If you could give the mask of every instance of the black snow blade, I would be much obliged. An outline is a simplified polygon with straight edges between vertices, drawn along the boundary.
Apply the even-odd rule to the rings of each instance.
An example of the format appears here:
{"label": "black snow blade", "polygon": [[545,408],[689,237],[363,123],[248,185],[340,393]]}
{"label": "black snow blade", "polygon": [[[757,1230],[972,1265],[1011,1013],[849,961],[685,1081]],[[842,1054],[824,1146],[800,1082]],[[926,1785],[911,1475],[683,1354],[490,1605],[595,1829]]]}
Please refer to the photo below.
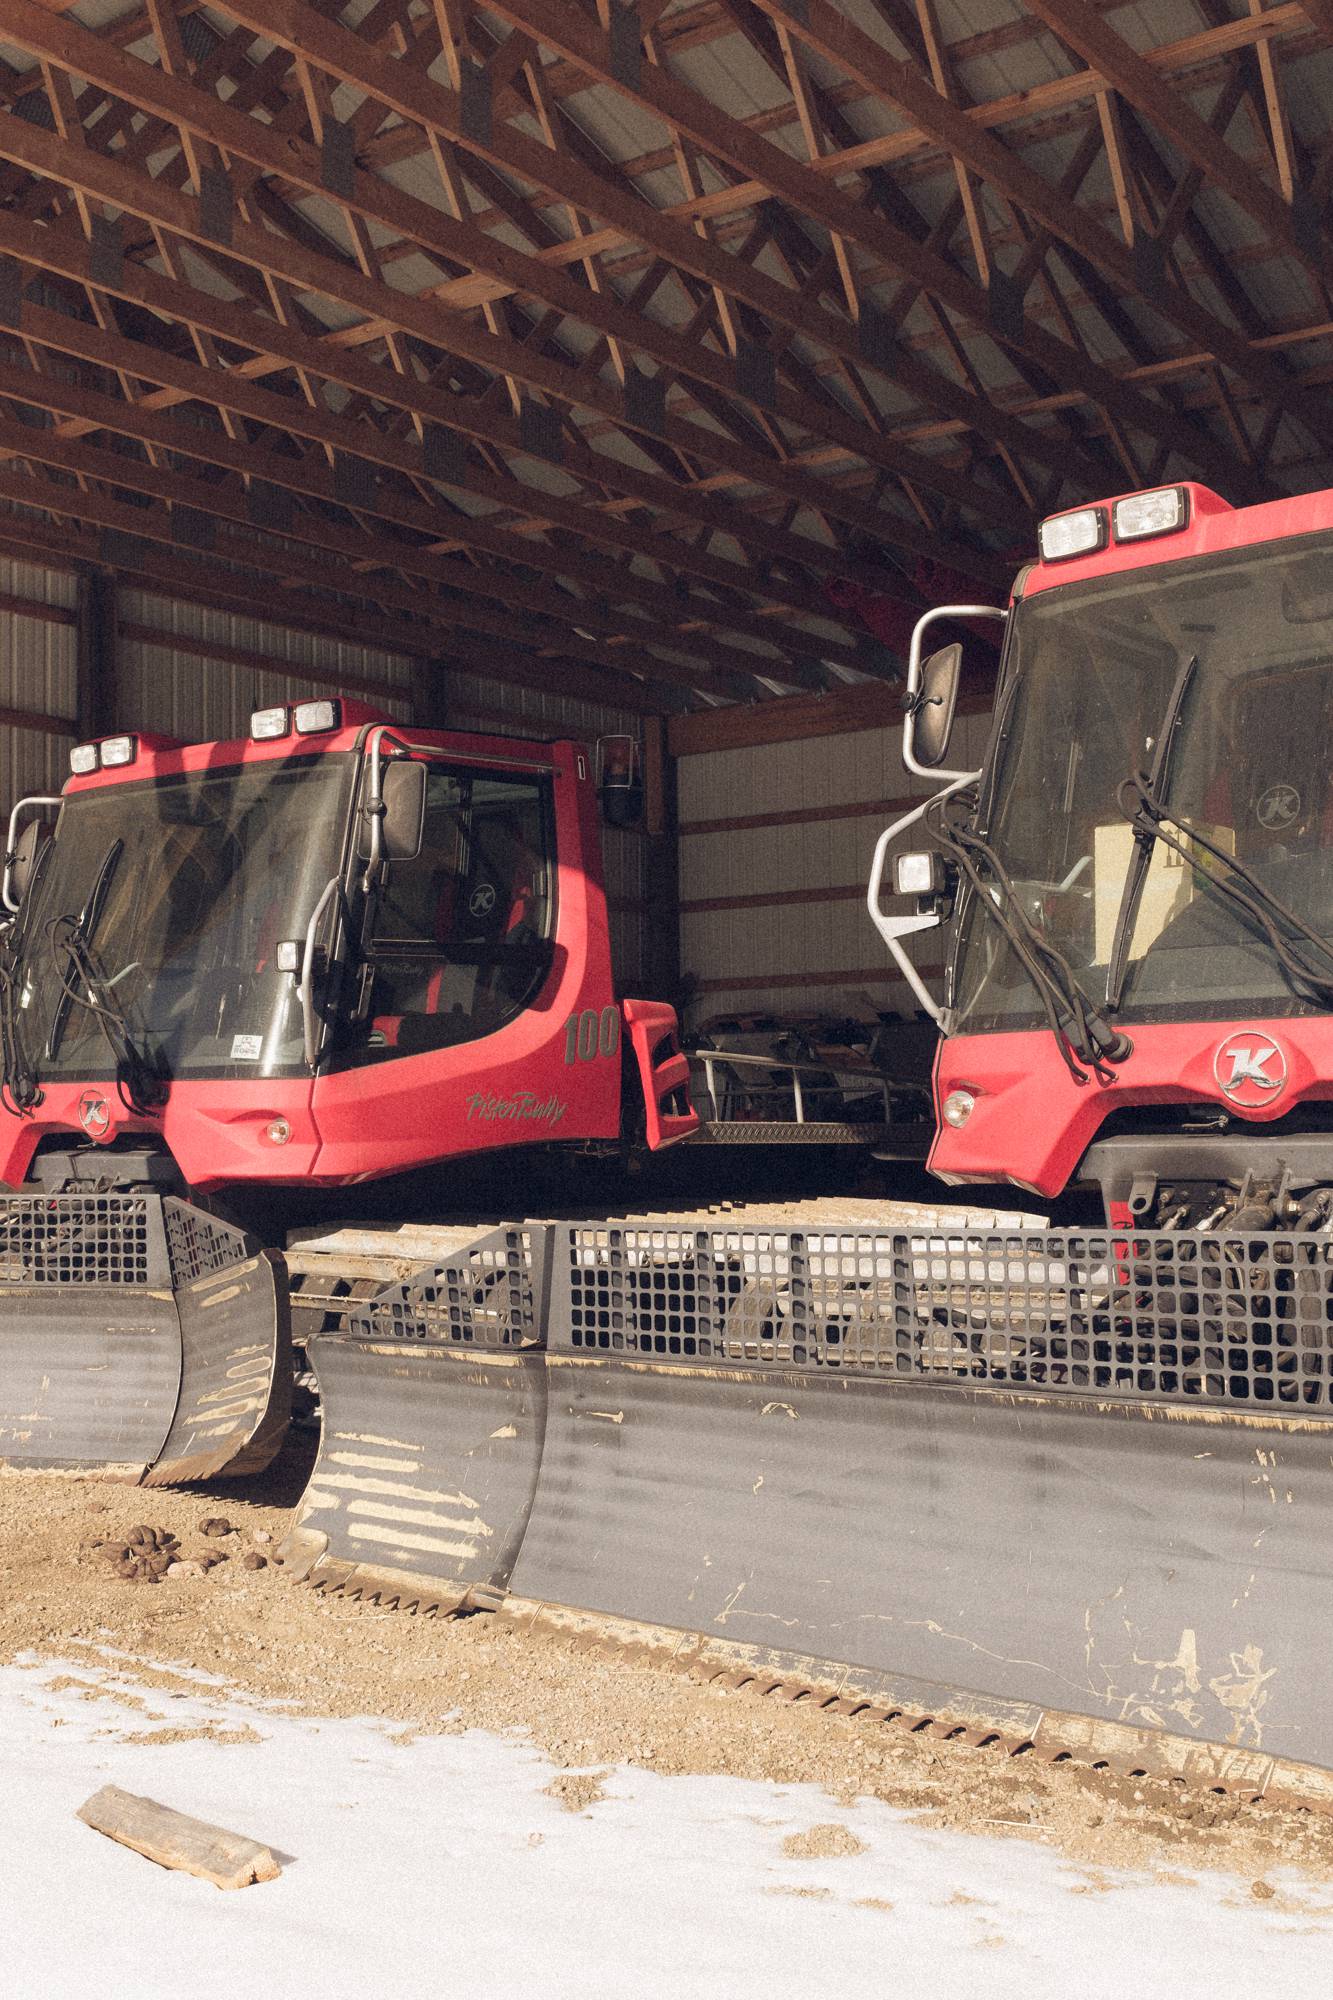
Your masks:
{"label": "black snow blade", "polygon": [[450,1254],[385,1288],[349,1317],[346,1331],[315,1336],[308,1351],[318,1379],[322,1416],[320,1450],[295,1526],[280,1550],[289,1573],[320,1587],[425,1611],[490,1602],[505,1590],[526,1525],[541,1454],[545,1415],[545,1369],[539,1347],[549,1229],[536,1224],[459,1232]]}
{"label": "black snow blade", "polygon": [[312,1581],[420,1610],[483,1607],[768,1685],[820,1692],[820,1704],[913,1717],[982,1740],[1333,1809],[1333,1724],[1322,1698],[1333,1598],[1333,1244],[1317,1236],[1028,1231],[946,1220],[763,1226],[706,1218],[511,1226],[466,1239],[451,1256],[388,1288],[312,1348],[325,1408],[321,1451],[286,1561]]}
{"label": "black snow blade", "polygon": [[16,1467],[54,1469],[159,1484],[238,1476],[262,1469],[281,1444],[290,1403],[291,1366],[286,1285],[281,1266],[237,1228],[183,1201],[146,1190],[125,1193],[19,1194],[0,1197],[0,1462]]}
{"label": "black snow blade", "polygon": [[547,1421],[540,1477],[511,1587],[510,1608],[559,1607],[696,1638],[705,1653],[1065,1749],[1073,1755],[1333,1805],[1333,1722],[1321,1697],[1333,1600],[1333,1248],[1319,1238],[868,1230],[694,1229],[647,1223],[562,1229],[553,1266]]}

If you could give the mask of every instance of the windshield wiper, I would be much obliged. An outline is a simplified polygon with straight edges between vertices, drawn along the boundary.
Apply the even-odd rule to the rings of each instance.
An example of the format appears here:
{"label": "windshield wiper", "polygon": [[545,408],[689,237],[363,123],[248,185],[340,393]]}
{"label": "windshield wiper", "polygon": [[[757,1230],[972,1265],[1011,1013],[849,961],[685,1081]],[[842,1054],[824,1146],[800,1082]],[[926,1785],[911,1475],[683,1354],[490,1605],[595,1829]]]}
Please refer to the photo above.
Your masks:
{"label": "windshield wiper", "polygon": [[[1138,908],[1156,837],[1153,825],[1141,826],[1137,814],[1126,814],[1134,826],[1135,841],[1118,910],[1106,978],[1105,999],[1107,1010],[1115,1012],[1122,1002],[1130,949]],[[1197,652],[1181,663],[1169,696],[1166,711],[1157,734],[1151,770],[1128,782],[1143,784],[1150,795],[1162,796],[1168,779],[1171,754],[1181,718],[1185,698],[1199,663]]]}
{"label": "windshield wiper", "polygon": [[[1326,1002],[1333,997],[1333,942],[1326,940],[1254,875],[1253,871],[1209,837],[1167,810],[1166,804],[1141,773],[1123,782],[1117,794],[1120,811],[1134,824],[1136,835],[1150,847],[1159,840],[1188,864],[1203,887],[1215,892],[1241,913],[1270,946],[1287,979],[1302,996]],[[1217,873],[1201,864],[1199,849],[1212,858],[1225,872]],[[1167,823],[1179,829],[1180,837],[1165,830]],[[1314,960],[1316,956],[1324,961],[1322,969]]]}
{"label": "windshield wiper", "polygon": [[[86,947],[95,933],[108,890],[124,849],[124,841],[118,837],[108,848],[80,915],[76,918],[66,915],[55,918],[48,927],[53,940],[57,929],[65,925],[69,937],[78,936]],[[57,956],[56,967],[61,987],[48,1031],[45,1053],[46,1061],[52,1061],[57,1056],[73,1005],[79,997],[69,981],[67,970]]]}
{"label": "windshield wiper", "polygon": [[105,975],[92,946],[110,885],[124,850],[124,841],[118,837],[109,847],[79,918],[62,915],[51,920],[47,927],[60,988],[46,1044],[46,1060],[55,1060],[74,1004],[83,1007],[94,1016],[116,1061],[118,1083],[122,1084],[132,1110],[148,1111],[163,1100],[163,1082],[133,1039],[125,1012],[113,995],[114,982]]}
{"label": "windshield wiper", "polygon": [[975,792],[958,792],[936,802],[923,817],[933,836],[953,861],[1003,935],[1036,990],[1060,1053],[1076,1083],[1085,1084],[1091,1071],[1102,1081],[1109,1081],[1109,1066],[1125,1061],[1134,1046],[1082,990],[1067,959],[1026,912],[1022,898],[990,842],[970,824],[978,802]]}

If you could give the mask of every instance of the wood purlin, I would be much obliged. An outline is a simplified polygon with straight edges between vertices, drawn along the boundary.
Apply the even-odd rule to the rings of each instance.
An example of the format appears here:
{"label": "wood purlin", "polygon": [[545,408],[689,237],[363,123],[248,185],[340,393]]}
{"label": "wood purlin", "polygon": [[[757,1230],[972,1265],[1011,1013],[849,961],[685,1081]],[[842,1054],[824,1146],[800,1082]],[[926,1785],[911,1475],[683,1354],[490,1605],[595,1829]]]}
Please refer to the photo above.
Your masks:
{"label": "wood purlin", "polygon": [[[380,337],[380,322],[429,342],[441,332],[429,306],[366,278],[357,270],[264,229],[236,222],[229,251],[259,269],[369,315]],[[154,179],[124,170],[114,158],[71,157],[52,136],[0,113],[0,153],[23,160],[37,172],[78,184],[94,199],[113,203],[193,242],[204,240],[194,201]],[[688,450],[717,461],[739,479],[797,486],[790,470],[707,434],[700,426],[680,425]],[[710,529],[746,540],[750,518],[737,507],[721,505],[710,496],[658,481],[657,504],[704,521]],[[568,393],[565,371],[527,344],[512,341],[505,356],[532,386],[557,396]],[[462,399],[452,406],[454,427],[472,427],[481,438],[501,438],[515,453],[524,449],[517,422],[506,422],[493,408],[479,413]],[[605,453],[566,452],[566,463],[601,485],[623,486],[627,471]],[[461,321],[447,328],[452,348],[484,358],[493,336],[476,334]],[[801,537],[788,537],[784,554],[793,561],[808,557]],[[584,383],[579,399],[594,409],[603,401],[603,392]],[[837,493],[827,503],[860,516],[856,501]],[[905,521],[900,531],[912,547],[921,541]],[[35,231],[30,256],[39,262],[42,244]],[[895,532],[899,525],[885,514],[883,523]],[[615,422],[620,414],[618,406],[604,412]],[[409,394],[416,395],[417,384],[404,380]],[[391,399],[389,386],[378,392]],[[803,485],[795,497],[806,498]]]}
{"label": "wood purlin", "polygon": [[[427,477],[420,445],[313,404],[278,398],[253,385],[287,368],[324,377],[368,404],[382,402],[431,423],[475,430],[478,444],[519,438],[505,418],[391,374],[329,337],[308,337],[128,261],[116,282],[116,295],[158,314],[171,315],[251,353],[246,363],[201,374],[162,349],[136,341],[134,362],[147,379],[177,386],[163,393],[163,405],[199,397],[419,479]],[[545,524],[601,541],[624,552],[639,546],[659,567],[679,569],[725,591],[741,587],[735,563],[708,556],[660,533],[629,534],[622,521],[623,501],[609,497],[588,505],[485,474],[469,464],[456,487],[509,510],[504,526],[527,533]],[[87,284],[89,253],[81,237],[56,227],[33,233],[15,230],[0,212],[0,250]],[[691,520],[691,496],[633,471],[609,466],[606,480],[645,508],[674,509]],[[799,545],[804,566],[835,576],[845,568],[835,551],[801,545],[759,523],[751,531],[757,546],[786,568],[801,572],[791,552]],[[39,322],[49,343],[96,359],[98,345],[89,327],[58,314]],[[826,602],[805,581],[772,585],[778,606],[828,616]],[[451,514],[444,531],[458,525]]]}
{"label": "wood purlin", "polygon": [[[523,638],[507,617],[496,618],[487,601],[520,608],[537,620],[525,641],[603,665],[607,657],[604,647],[590,643],[589,629],[614,645],[633,635],[591,603],[572,610],[554,589],[511,574],[486,573],[432,553],[428,545],[384,540],[374,560],[407,579],[420,579],[456,596],[444,602],[462,625],[477,624],[501,637]],[[239,480],[219,481],[170,471],[141,457],[93,448],[0,416],[0,457],[24,459],[178,507],[216,523],[252,524],[245,487]],[[712,656],[688,669],[664,662],[656,653],[635,661],[635,669],[655,678],[747,697],[750,689],[736,676],[757,671],[763,663],[752,653],[717,647]],[[355,565],[370,561],[365,533],[342,526],[331,503],[321,511],[293,510],[289,521],[266,532],[336,552]],[[0,363],[0,399],[26,400],[31,391],[31,377]],[[57,404],[95,411],[99,398],[53,384],[48,392]],[[252,458],[252,474],[267,470],[272,454],[238,453]],[[696,641],[672,634],[673,649],[689,654]],[[307,477],[306,486],[322,486],[332,503],[331,479]],[[375,595],[375,579],[368,572],[359,579],[368,595]],[[120,429],[114,405],[103,428]],[[555,630],[550,620],[567,620],[570,632]],[[183,449],[189,451],[194,439],[182,431]],[[782,678],[781,663],[769,661],[770,670]],[[222,457],[224,441],[218,440],[212,455]]]}
{"label": "wood purlin", "polygon": [[[381,651],[400,651],[492,680],[646,714],[678,712],[691,706],[688,695],[558,656],[542,659],[516,646],[502,650],[461,633],[455,619],[395,615],[393,610],[352,609],[331,598],[327,572],[313,592],[302,592],[288,575],[285,581],[262,580],[262,612],[272,622],[323,635],[331,633]],[[27,508],[50,508],[54,521],[0,512],[0,553],[75,571],[106,567],[97,527],[111,525],[132,537],[144,531],[140,510],[85,496],[74,486],[18,478],[0,471],[0,500]],[[164,546],[145,542],[117,550],[115,567],[146,591],[255,618],[258,575],[181,555]],[[88,521],[78,514],[85,501]]]}
{"label": "wood purlin", "polygon": [[[929,254],[913,240],[764,138],[757,136],[697,92],[658,69],[644,71],[633,89],[616,77],[606,36],[593,21],[555,0],[492,0],[492,10],[577,62],[594,78],[660,118],[667,126],[688,132],[695,142],[747,172],[793,206],[912,277],[939,302],[977,328],[991,329],[991,302],[986,290],[941,256]],[[1019,334],[1003,336],[1005,346],[1017,348],[1063,386],[1080,388],[1115,418],[1179,452],[1185,461],[1220,482],[1236,483],[1235,458],[1212,435],[1105,371],[1082,350],[1025,320]],[[284,12],[296,0],[276,0]]]}
{"label": "wood purlin", "polygon": [[[614,297],[590,289],[363,172],[343,209],[392,228],[438,256],[500,275],[512,290],[543,296],[563,315],[585,319],[684,375],[696,375],[724,394],[735,394],[726,359],[699,345],[689,347],[670,332],[626,310]],[[275,141],[268,129],[177,78],[106,50],[67,21],[56,23],[30,0],[14,0],[8,31],[32,49],[56,48],[83,73],[98,71],[102,82],[117,82],[139,107],[175,124],[177,130],[205,132],[218,145],[229,139],[233,151],[313,192],[321,188],[319,156],[289,133]],[[863,453],[927,486],[939,484],[957,503],[982,508],[986,492],[946,466],[869,435],[839,408],[784,390],[779,395],[778,414],[816,437],[831,437],[851,454]],[[708,449],[708,439],[698,426],[670,425],[671,440],[694,454]],[[530,168],[544,150],[514,138],[505,163]],[[750,454],[736,469],[751,479],[773,478],[781,471]],[[585,381],[582,399],[614,421],[622,412]],[[382,58],[395,77],[406,74],[443,104],[447,99],[404,63]],[[855,353],[855,328],[830,321],[815,332],[838,338]],[[767,307],[782,306],[783,288],[757,278],[752,281]],[[811,317],[796,292],[784,308],[806,331]],[[493,364],[515,374],[513,343]],[[547,373],[531,385],[558,394],[561,384]],[[1011,517],[996,494],[990,513],[993,521]],[[888,539],[895,533],[894,519],[887,514],[879,526]],[[813,504],[818,504],[817,488],[807,481]]]}
{"label": "wood purlin", "polygon": [[[257,482],[292,496],[269,573],[294,598],[316,594],[336,555],[338,587],[409,629],[453,627],[460,653],[512,639],[539,678],[556,660],[600,687],[622,678],[647,705],[828,687],[838,667],[885,668],[824,590],[869,562],[910,604],[929,556],[995,588],[1036,515],[1092,491],[1197,472],[1238,501],[1280,493],[1296,464],[1333,446],[1326,373],[1288,360],[1333,312],[1324,272],[1333,148],[1292,127],[1283,65],[1333,40],[1333,0],[1256,0],[1243,20],[1200,0],[1201,30],[1156,50],[1132,47],[1106,0],[1026,0],[1023,18],[945,43],[935,0],[870,0],[882,29],[868,34],[828,0],[640,0],[638,74],[612,60],[607,8],[548,0],[381,0],[348,31],[339,0],[221,0],[193,27],[194,0],[159,0],[95,33],[31,0],[11,0],[0,34],[37,58],[26,76],[1,65],[0,154],[0,249],[54,289],[27,301],[0,371],[0,492],[51,510],[67,540],[139,513],[154,525],[138,558],[202,577],[211,565],[170,545],[176,508],[212,516],[231,560],[244,561]],[[648,201],[638,183],[655,156],[612,162],[596,145],[589,88],[652,114],[685,171],[680,202]],[[676,56],[741,34],[788,99],[744,118],[683,82]],[[1018,97],[975,102],[959,72],[971,57],[1027,40],[1073,66]],[[1241,273],[1266,258],[1310,274],[1316,309],[1280,346]],[[1199,196],[1219,189],[1264,232],[1239,258],[1220,247]],[[466,198],[445,209],[381,177],[398,161],[430,161]],[[338,83],[353,136],[350,180],[326,187],[322,139]],[[212,242],[199,226],[199,177],[222,173],[232,187],[233,241]],[[1062,116],[1081,141],[1061,177],[1038,173],[1023,145]],[[524,420],[545,403],[559,424],[561,474],[537,484]],[[484,66],[492,92],[490,133],[466,129],[459,62]],[[122,216],[123,270],[93,272],[89,238],[112,209]],[[624,382],[646,367],[667,391],[660,424],[627,412]],[[908,195],[903,170],[950,174],[953,197],[932,220]],[[430,426],[466,439],[444,483],[427,468]],[[879,98],[898,127],[860,140],[845,111]],[[437,279],[404,292],[389,276],[408,254],[427,259]],[[995,393],[977,343],[998,343],[1016,377]],[[1082,336],[1094,314],[1127,362],[1094,359]],[[1015,284],[1018,325],[990,311],[996,273]],[[893,330],[887,360],[857,324],[872,310]],[[1155,238],[1160,278],[1145,289],[1138,237]],[[770,386],[738,367],[742,347],[770,358]],[[365,490],[347,491],[345,457],[375,468]],[[40,438],[5,413],[36,409],[53,419]],[[330,332],[313,306],[322,298],[349,324]],[[6,515],[1,540],[36,532]],[[1114,201],[1087,175],[1104,162]]]}
{"label": "wood purlin", "polygon": [[[1166,319],[1272,400],[1291,405],[1325,443],[1333,437],[1326,409],[1306,408],[1297,381],[1275,369],[1244,338],[1180,286],[1166,281],[1145,298],[1131,251],[1075,202],[1063,200],[1054,186],[993,136],[979,130],[908,63],[896,61],[826,0],[803,0],[802,21],[792,29],[829,60],[871,88],[945,143],[962,166],[978,174],[1059,238],[1103,270],[1121,291],[1144,302],[1154,316]],[[1137,81],[1139,68],[1151,78],[1153,103],[1170,96],[1182,118],[1188,108],[1136,57],[1138,69],[1116,66],[1115,81],[1128,72]],[[1080,0],[1038,0],[1048,19],[1068,10],[1081,22],[1088,13]],[[774,18],[787,18],[782,0],[754,0]],[[1188,116],[1207,133],[1209,144],[1227,149],[1191,111]],[[1098,46],[1111,32],[1098,20]],[[1268,214],[1268,200],[1251,204]],[[1290,238],[1290,218],[1284,213],[1284,225]]]}
{"label": "wood purlin", "polygon": [[[373,92],[387,107],[426,130],[442,133],[469,153],[501,167],[555,197],[572,200],[620,234],[656,250],[676,266],[750,306],[765,319],[783,324],[859,363],[865,361],[854,322],[820,310],[797,290],[776,283],[681,225],[672,209],[657,209],[576,160],[567,149],[557,152],[498,122],[485,142],[466,131],[457,95],[367,47],[359,36],[330,23],[317,24],[304,0],[240,0],[227,11],[290,48],[312,40],[320,60],[342,81]],[[904,350],[893,357],[892,377],[931,405],[968,422],[984,435],[1060,467],[1068,464],[1068,441],[1015,421],[983,399],[969,395],[928,364]],[[697,134],[689,134],[714,157],[727,157]],[[490,10],[514,19],[504,7]],[[976,493],[971,504],[980,505],[984,495]]]}

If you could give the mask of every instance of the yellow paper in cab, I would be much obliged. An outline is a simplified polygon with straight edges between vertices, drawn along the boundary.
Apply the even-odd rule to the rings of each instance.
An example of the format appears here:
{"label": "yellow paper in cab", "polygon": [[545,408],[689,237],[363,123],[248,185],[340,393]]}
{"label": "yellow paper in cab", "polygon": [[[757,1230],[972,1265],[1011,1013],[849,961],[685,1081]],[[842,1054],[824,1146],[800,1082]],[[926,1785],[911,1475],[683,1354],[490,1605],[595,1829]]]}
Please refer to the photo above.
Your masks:
{"label": "yellow paper in cab", "polygon": [[[1182,910],[1190,903],[1199,886],[1195,867],[1159,840],[1153,848],[1139,900],[1129,959],[1138,961]],[[1127,821],[1097,826],[1094,831],[1094,892],[1095,964],[1109,963],[1117,918],[1135,841],[1134,830]],[[1234,852],[1234,831],[1230,827],[1207,827],[1207,837],[1228,852]],[[1199,863],[1205,868],[1217,867],[1209,855],[1197,849]],[[1187,833],[1177,835],[1189,846]]]}

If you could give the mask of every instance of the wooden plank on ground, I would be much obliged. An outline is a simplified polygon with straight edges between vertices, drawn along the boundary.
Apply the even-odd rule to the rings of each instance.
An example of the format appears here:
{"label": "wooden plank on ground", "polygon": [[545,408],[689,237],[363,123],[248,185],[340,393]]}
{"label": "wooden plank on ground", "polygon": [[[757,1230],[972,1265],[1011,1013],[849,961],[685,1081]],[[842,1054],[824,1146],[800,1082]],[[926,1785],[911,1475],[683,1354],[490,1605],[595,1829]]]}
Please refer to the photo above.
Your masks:
{"label": "wooden plank on ground", "polygon": [[275,1879],[282,1872],[268,1847],[114,1786],[104,1787],[83,1804],[77,1815],[84,1823],[164,1867],[184,1871],[214,1883],[218,1888],[231,1889]]}

